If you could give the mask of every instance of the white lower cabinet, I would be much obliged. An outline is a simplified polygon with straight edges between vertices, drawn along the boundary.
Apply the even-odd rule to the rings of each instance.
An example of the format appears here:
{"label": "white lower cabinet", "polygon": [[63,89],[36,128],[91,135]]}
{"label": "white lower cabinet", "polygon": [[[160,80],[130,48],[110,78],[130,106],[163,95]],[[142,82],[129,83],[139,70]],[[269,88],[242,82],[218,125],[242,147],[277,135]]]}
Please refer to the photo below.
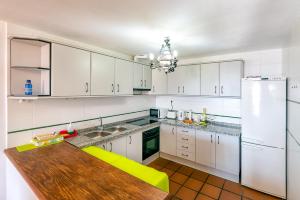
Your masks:
{"label": "white lower cabinet", "polygon": [[142,132],[138,132],[131,134],[126,137],[127,145],[127,158],[128,158],[135,161],[142,163],[142,154],[143,150],[142,141]]}
{"label": "white lower cabinet", "polygon": [[106,144],[106,150],[108,150],[108,151],[116,153],[120,155],[126,156],[126,137],[119,137],[121,138],[114,139],[110,141],[109,140]]}
{"label": "white lower cabinet", "polygon": [[240,161],[239,163],[240,153],[240,141],[239,137],[223,134],[216,134],[216,169],[227,172],[233,174],[238,175],[240,166],[239,167]]}
{"label": "white lower cabinet", "polygon": [[176,126],[167,125],[165,124],[161,124],[160,129],[160,151],[167,154],[175,156],[177,154],[176,151]]}
{"label": "white lower cabinet", "polygon": [[195,129],[191,128],[179,127],[177,127],[177,156],[191,161],[195,161]]}
{"label": "white lower cabinet", "polygon": [[201,164],[204,165],[215,168],[215,133],[211,132],[201,131],[202,130],[197,130],[196,133],[196,162]]}

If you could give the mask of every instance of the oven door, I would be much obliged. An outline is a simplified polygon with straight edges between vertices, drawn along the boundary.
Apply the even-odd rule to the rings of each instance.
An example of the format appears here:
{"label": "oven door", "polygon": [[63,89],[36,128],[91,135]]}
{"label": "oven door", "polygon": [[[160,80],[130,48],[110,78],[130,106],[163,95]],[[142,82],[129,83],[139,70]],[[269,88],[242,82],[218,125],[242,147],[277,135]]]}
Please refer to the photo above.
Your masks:
{"label": "oven door", "polygon": [[159,127],[153,129],[151,129],[145,132],[143,132],[143,160],[147,159],[147,158],[156,153],[159,152],[160,141],[159,140]]}

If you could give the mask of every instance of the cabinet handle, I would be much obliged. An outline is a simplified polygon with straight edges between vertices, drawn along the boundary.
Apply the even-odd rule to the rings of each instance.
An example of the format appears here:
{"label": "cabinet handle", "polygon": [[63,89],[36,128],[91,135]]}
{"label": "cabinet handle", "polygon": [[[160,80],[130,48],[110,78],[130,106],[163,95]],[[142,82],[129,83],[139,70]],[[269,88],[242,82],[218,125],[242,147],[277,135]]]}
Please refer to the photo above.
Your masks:
{"label": "cabinet handle", "polygon": [[215,86],[214,88],[214,92],[216,95],[217,91],[217,86]]}
{"label": "cabinet handle", "polygon": [[153,84],[153,92],[155,92],[155,86]]}
{"label": "cabinet handle", "polygon": [[188,133],[188,131],[186,130],[182,130],[182,132]]}
{"label": "cabinet handle", "polygon": [[85,92],[88,93],[89,89],[88,87],[89,85],[87,81],[85,84],[86,88]]}
{"label": "cabinet handle", "polygon": [[218,137],[218,145],[219,143],[219,135]]}
{"label": "cabinet handle", "polygon": [[112,82],[112,94],[114,91],[114,84]]}
{"label": "cabinet handle", "polygon": [[221,94],[223,94],[223,86],[221,86]]}
{"label": "cabinet handle", "polygon": [[112,152],[112,142],[110,142],[110,152]]}
{"label": "cabinet handle", "polygon": [[184,92],[184,85],[183,87],[183,94]]}
{"label": "cabinet handle", "polygon": [[180,93],[180,86],[178,86],[178,93]]}
{"label": "cabinet handle", "polygon": [[172,133],[174,136],[174,126],[172,129]]}
{"label": "cabinet handle", "polygon": [[129,138],[130,139],[129,144],[133,143],[132,142],[132,137],[130,135]]}
{"label": "cabinet handle", "polygon": [[106,150],[104,143],[102,146],[104,150],[105,149]]}
{"label": "cabinet handle", "polygon": [[188,141],[188,139],[186,138],[182,138],[182,140]]}
{"label": "cabinet handle", "polygon": [[184,146],[181,147],[187,149],[189,148],[185,146]]}
{"label": "cabinet handle", "polygon": [[181,155],[187,157],[189,156],[187,155],[182,153]]}
{"label": "cabinet handle", "polygon": [[118,83],[117,86],[117,92],[120,92],[120,88]]}
{"label": "cabinet handle", "polygon": [[146,89],[146,80],[144,80],[144,86]]}
{"label": "cabinet handle", "polygon": [[143,87],[143,80],[141,80],[141,87]]}
{"label": "cabinet handle", "polygon": [[211,136],[211,143],[213,143],[212,134]]}

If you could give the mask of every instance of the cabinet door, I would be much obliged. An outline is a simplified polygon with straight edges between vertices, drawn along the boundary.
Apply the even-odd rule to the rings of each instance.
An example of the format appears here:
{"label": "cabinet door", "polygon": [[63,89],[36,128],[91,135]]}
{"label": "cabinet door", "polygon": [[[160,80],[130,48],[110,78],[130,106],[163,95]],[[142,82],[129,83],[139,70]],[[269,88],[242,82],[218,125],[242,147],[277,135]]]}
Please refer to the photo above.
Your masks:
{"label": "cabinet door", "polygon": [[70,47],[58,44],[52,43],[52,65],[51,80],[52,96],[83,96],[90,95],[90,52]]}
{"label": "cabinet door", "polygon": [[216,133],[197,130],[196,133],[196,162],[201,164],[204,165],[215,168],[215,134]]}
{"label": "cabinet door", "polygon": [[208,64],[201,64],[201,85],[200,83],[201,89],[201,95],[210,96],[219,96],[219,63],[210,63]]}
{"label": "cabinet door", "polygon": [[97,146],[105,150],[107,150],[107,144],[108,143],[104,142],[97,145]]}
{"label": "cabinet door", "polygon": [[142,151],[143,153],[142,144],[142,132],[137,132],[127,136],[127,158],[131,159],[138,162],[142,163]]}
{"label": "cabinet door", "polygon": [[143,65],[136,63],[134,63],[133,66],[133,88],[140,89],[142,89],[144,87],[143,72]]}
{"label": "cabinet door", "polygon": [[126,156],[126,137],[119,137],[121,138],[114,139],[107,142],[106,147],[108,151],[116,153],[120,155]]}
{"label": "cabinet door", "polygon": [[151,93],[154,94],[167,94],[167,89],[168,91],[167,84],[167,75],[163,70],[157,69],[153,69],[152,72],[152,84]]}
{"label": "cabinet door", "polygon": [[161,124],[160,129],[160,151],[164,153],[166,153],[170,155],[176,155],[176,126],[167,125],[165,124]]}
{"label": "cabinet door", "polygon": [[117,59],[116,58],[115,73],[115,94],[118,95],[132,95],[133,93],[133,73],[132,69],[133,67],[133,63],[128,61]]}
{"label": "cabinet door", "polygon": [[220,63],[220,96],[240,96],[241,92],[241,81],[243,70],[243,65],[242,61],[235,61],[231,62],[226,62]]}
{"label": "cabinet door", "polygon": [[182,73],[180,74],[181,78],[181,90],[183,95],[200,95],[200,66],[198,65],[192,65],[190,66],[186,66],[182,67]]}
{"label": "cabinet door", "polygon": [[239,170],[240,146],[239,137],[222,134],[216,134],[216,168],[223,171],[237,175],[239,175]]}
{"label": "cabinet door", "polygon": [[174,72],[169,73],[167,74],[168,78],[168,94],[182,94],[182,80],[181,82],[182,77],[183,67],[177,67]]}
{"label": "cabinet door", "polygon": [[150,66],[143,65],[143,72],[144,86],[143,84],[144,88],[145,89],[151,89],[152,83],[152,71],[150,67]]}
{"label": "cabinet door", "polygon": [[115,59],[111,57],[105,56],[100,54],[92,53],[91,56],[92,63],[91,64],[91,95],[113,95],[114,93],[114,86],[115,66]]}

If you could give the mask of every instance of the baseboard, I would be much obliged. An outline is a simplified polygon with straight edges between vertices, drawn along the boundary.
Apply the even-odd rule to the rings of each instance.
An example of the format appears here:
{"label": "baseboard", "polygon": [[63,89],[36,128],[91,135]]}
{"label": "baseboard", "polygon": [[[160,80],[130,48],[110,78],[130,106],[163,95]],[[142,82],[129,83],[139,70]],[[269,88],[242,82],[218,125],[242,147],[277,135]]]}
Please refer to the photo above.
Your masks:
{"label": "baseboard", "polygon": [[190,167],[195,169],[203,171],[213,175],[221,177],[234,182],[239,183],[240,180],[238,175],[236,175],[221,171],[222,170],[217,170],[217,169],[205,166],[192,161],[187,160],[179,157],[170,155],[165,153],[160,152],[160,157],[176,162]]}
{"label": "baseboard", "polygon": [[143,161],[142,164],[147,165],[152,162],[158,158],[159,158],[159,152],[158,152],[154,154]]}

